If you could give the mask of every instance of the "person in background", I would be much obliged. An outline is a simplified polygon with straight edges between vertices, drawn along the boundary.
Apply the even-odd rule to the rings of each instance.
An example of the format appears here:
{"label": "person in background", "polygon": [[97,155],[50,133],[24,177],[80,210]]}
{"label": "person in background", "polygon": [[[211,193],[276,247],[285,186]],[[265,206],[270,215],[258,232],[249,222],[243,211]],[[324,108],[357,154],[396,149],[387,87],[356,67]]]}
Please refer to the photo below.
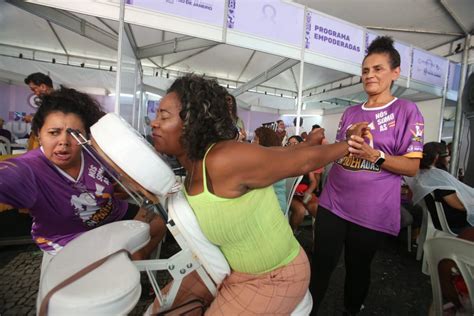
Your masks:
{"label": "person in background", "polygon": [[286,135],[288,138],[295,135],[299,135],[300,136],[305,140],[308,134],[307,133],[307,132],[303,126],[303,118],[300,117],[299,122],[299,126],[300,126],[299,130],[299,134],[296,134],[296,132],[297,118],[295,117],[293,121],[293,124],[294,126],[287,127],[286,130]]}
{"label": "person in background", "polygon": [[5,122],[3,118],[1,116],[0,119],[0,136],[6,137],[11,143],[13,141],[11,132],[8,130],[3,128],[4,122]]}
{"label": "person in background", "polygon": [[[413,202],[417,203],[427,195],[434,191],[435,200],[441,201],[448,225],[453,232],[458,234],[468,227],[471,227],[474,222],[474,189],[466,185],[454,177],[448,172],[442,168],[436,167],[439,165],[443,166],[442,162],[437,161],[441,159],[443,162],[447,154],[447,150],[444,144],[436,142],[429,142],[423,146],[423,158],[420,164],[420,170],[416,176],[411,179],[407,179],[409,185],[413,193]],[[437,214],[432,214],[433,222],[435,226],[440,228],[439,222]]]}
{"label": "person in background", "polygon": [[53,91],[54,91],[52,79],[49,76],[39,72],[36,73],[33,73],[29,75],[24,79],[24,83],[29,86],[30,90],[38,97],[49,94]]}
{"label": "person in background", "polygon": [[[458,170],[457,177],[459,181],[464,182],[464,178],[465,174],[464,173],[464,169],[462,168],[458,168]],[[453,143],[449,142],[446,146],[449,158],[450,156],[451,158],[452,148]],[[443,142],[442,140],[441,142]]]}
{"label": "person in background", "polygon": [[347,108],[343,114],[339,124],[336,141],[346,140],[346,131],[356,122],[367,122],[363,137],[353,135],[349,141],[351,154],[336,161],[329,172],[321,197],[314,228],[315,235],[310,289],[313,297],[313,315],[317,314],[330,280],[331,275],[338,262],[343,248],[345,258],[344,315],[354,315],[360,312],[369,289],[371,275],[370,268],[372,260],[381,242],[387,234],[397,236],[400,229],[400,205],[401,175],[414,176],[418,170],[422,154],[424,123],[423,118],[415,103],[395,97],[391,92],[391,86],[400,74],[400,55],[393,46],[393,40],[388,37],[377,37],[370,45],[363,61],[361,78],[368,100],[364,103]]}
{"label": "person in background", "polygon": [[[303,221],[306,214],[307,213],[315,218],[318,205],[318,199],[314,192],[317,187],[317,182],[315,176],[314,171],[310,171],[304,175],[301,181],[296,188],[295,193],[291,201],[289,219],[290,225],[294,233],[296,233],[298,228]],[[302,136],[294,135],[289,138],[287,144],[289,147],[297,145],[303,142]]]}
{"label": "person in background", "polygon": [[[255,135],[252,143],[266,147],[281,147],[281,143],[278,137],[276,132],[269,128],[263,127],[258,127],[254,133]],[[287,208],[287,204],[286,179],[282,179],[274,183],[273,187],[277,196],[280,207],[283,213],[285,213]]]}
{"label": "person in background", "polygon": [[237,109],[237,103],[235,97],[231,94],[227,94],[225,98],[229,112],[230,112],[232,119],[233,122],[239,133],[238,138],[239,141],[246,141],[246,136],[247,138],[245,127],[243,122],[241,118],[239,116],[238,118]]}
{"label": "person in background", "polygon": [[[38,97],[45,95],[48,95],[54,91],[52,79],[49,76],[39,72],[36,73],[33,73],[29,75],[24,79],[24,83],[29,86],[30,90]],[[37,135],[32,131],[28,140],[27,150],[37,149],[40,146],[38,140]],[[31,123],[33,119],[33,115],[27,115],[22,119],[27,123]]]}
{"label": "person in background", "polygon": [[77,236],[96,227],[119,220],[134,219],[149,222],[151,238],[150,243],[134,254],[134,259],[144,259],[155,249],[166,231],[164,222],[160,217],[149,214],[146,210],[116,198],[112,181],[106,173],[103,167],[82,150],[82,146],[66,131],[69,129],[78,130],[87,137],[91,127],[103,114],[99,104],[89,96],[72,89],[62,88],[38,99],[39,107],[33,119],[33,130],[39,137],[41,147],[30,151],[23,155],[0,162],[0,202],[19,208],[28,208],[33,219],[31,233],[34,241],[44,253],[42,266],[45,267],[51,258]]}
{"label": "person in background", "polygon": [[[317,186],[315,193],[318,197],[320,194],[322,189],[321,184],[322,186],[322,179],[321,179],[325,169],[324,167],[314,171],[314,176],[316,180]],[[314,124],[312,127],[312,131],[313,131],[322,127],[318,124]],[[322,141],[322,145],[328,144],[329,143],[325,137]]]}
{"label": "person in background", "polygon": [[441,169],[445,171],[448,171],[450,161],[451,157],[450,152],[447,147],[446,143],[442,141],[443,142],[435,143],[437,148],[438,155],[438,159],[436,159],[435,166],[436,168]]}
{"label": "person in background", "polygon": [[281,147],[282,146],[285,146],[287,141],[287,136],[285,128],[285,124],[283,120],[277,120],[276,123],[277,123],[276,134],[280,142]]}
{"label": "person in background", "polygon": [[[175,156],[187,172],[183,190],[204,235],[220,248],[231,269],[231,273],[222,283],[215,298],[206,313],[210,315],[264,314],[269,315],[282,314],[289,315],[305,296],[310,278],[309,262],[280,209],[275,193],[271,185],[279,180],[300,175],[320,167],[348,153],[349,145],[345,142],[321,146],[317,146],[325,135],[322,129],[310,134],[305,144],[289,147],[263,147],[236,141],[236,130],[232,123],[233,118],[225,106],[226,90],[214,80],[207,80],[194,74],[176,79],[161,101],[157,117],[152,123],[155,146],[158,152]],[[362,124],[356,124],[348,133],[362,135]]]}

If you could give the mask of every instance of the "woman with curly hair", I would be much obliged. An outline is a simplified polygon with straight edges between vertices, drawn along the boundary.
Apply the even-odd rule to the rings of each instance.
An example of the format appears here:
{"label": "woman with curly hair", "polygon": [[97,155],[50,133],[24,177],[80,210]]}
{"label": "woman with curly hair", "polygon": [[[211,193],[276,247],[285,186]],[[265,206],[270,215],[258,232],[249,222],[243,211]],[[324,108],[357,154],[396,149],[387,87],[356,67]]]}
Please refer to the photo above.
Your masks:
{"label": "woman with curly hair", "polygon": [[[236,131],[230,114],[225,105],[226,91],[214,80],[207,80],[193,74],[177,79],[171,86],[162,100],[156,118],[152,123],[155,148],[160,152],[175,156],[187,172],[184,191],[205,236],[220,248],[233,271],[222,283],[217,295],[207,312],[211,315],[260,314],[290,314],[305,295],[309,282],[309,262],[304,252],[294,237],[286,219],[283,215],[271,184],[282,179],[303,174],[320,167],[348,153],[348,142],[319,146],[324,134],[322,129],[311,133],[306,143],[289,148],[262,147],[236,141]],[[362,134],[359,124],[348,132]]]}
{"label": "woman with curly hair", "polygon": [[[43,268],[52,257],[73,239],[82,233],[110,222],[127,219],[145,220],[145,210],[139,210],[139,206],[131,205],[114,197],[114,190],[112,181],[104,171],[89,155],[82,152],[82,148],[74,138],[66,131],[70,128],[79,131],[84,135],[88,135],[91,126],[104,114],[97,102],[87,95],[74,90],[62,87],[61,89],[40,97],[38,110],[33,119],[33,133],[39,137],[40,148],[32,150],[21,156],[0,162],[0,202],[5,203],[17,208],[28,208],[33,219],[31,233],[34,240],[43,252]],[[156,247],[164,232],[164,222],[158,216],[151,221],[152,242],[134,255],[136,259],[144,258]]]}

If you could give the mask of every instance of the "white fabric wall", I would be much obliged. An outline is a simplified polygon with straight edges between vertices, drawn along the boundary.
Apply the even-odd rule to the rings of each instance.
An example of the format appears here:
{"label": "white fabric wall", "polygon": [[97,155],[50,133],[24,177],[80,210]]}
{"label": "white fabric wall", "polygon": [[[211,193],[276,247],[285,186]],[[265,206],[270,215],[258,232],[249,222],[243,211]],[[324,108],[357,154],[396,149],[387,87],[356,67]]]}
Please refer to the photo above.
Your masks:
{"label": "white fabric wall", "polygon": [[325,132],[326,138],[330,143],[334,143],[336,136],[338,125],[343,113],[342,110],[340,113],[332,114],[327,114],[323,116],[322,117],[322,122],[320,125],[325,128]]}
{"label": "white fabric wall", "polygon": [[[303,128],[308,132],[310,132],[314,124],[318,124],[323,127],[325,127],[322,122],[323,117],[319,115],[314,115],[316,116],[303,116]],[[288,127],[293,126],[293,122],[296,116],[291,115],[283,115],[278,118],[284,121],[286,126]]]}
{"label": "white fabric wall", "polygon": [[440,122],[441,116],[441,107],[442,99],[442,98],[425,101],[417,102],[418,107],[422,114],[424,118],[425,126],[425,130],[424,141],[425,143],[433,141],[439,141]]}

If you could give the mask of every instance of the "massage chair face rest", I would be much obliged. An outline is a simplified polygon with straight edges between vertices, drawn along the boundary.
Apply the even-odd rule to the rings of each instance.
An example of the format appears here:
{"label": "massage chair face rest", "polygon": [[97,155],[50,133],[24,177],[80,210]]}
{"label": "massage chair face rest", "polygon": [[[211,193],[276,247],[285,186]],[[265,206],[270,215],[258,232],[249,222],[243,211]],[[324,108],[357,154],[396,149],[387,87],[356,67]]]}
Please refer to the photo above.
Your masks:
{"label": "massage chair face rest", "polygon": [[125,174],[133,180],[131,186],[135,182],[149,192],[158,197],[163,197],[169,192],[176,180],[174,174],[170,168],[160,157],[149,143],[131,126],[119,116],[114,113],[108,113],[95,124],[91,128],[91,135],[93,140],[93,144],[100,150],[113,165],[119,169],[121,174]]}

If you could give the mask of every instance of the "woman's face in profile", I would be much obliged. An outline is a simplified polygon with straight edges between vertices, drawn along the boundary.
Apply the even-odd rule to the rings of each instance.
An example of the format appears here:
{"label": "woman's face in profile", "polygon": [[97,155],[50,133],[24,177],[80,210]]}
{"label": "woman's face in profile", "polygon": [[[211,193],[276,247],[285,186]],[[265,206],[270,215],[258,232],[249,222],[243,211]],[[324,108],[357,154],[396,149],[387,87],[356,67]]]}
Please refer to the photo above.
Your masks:
{"label": "woman's face in profile", "polygon": [[64,171],[74,177],[78,176],[72,171],[81,167],[81,160],[80,156],[82,148],[78,143],[67,131],[68,128],[78,130],[84,135],[86,134],[84,125],[81,119],[78,115],[72,113],[52,112],[46,116],[44,123],[39,132],[39,139],[45,156],[50,161]]}
{"label": "woman's face in profile", "polygon": [[225,98],[228,109],[230,113],[232,113],[233,107],[233,100],[231,96],[227,95]]}
{"label": "woman's face in profile", "polygon": [[168,94],[161,100],[159,110],[158,108],[156,118],[151,123],[154,145],[157,151],[163,153],[170,155],[178,156],[184,152],[180,140],[182,134],[183,122],[179,115],[181,108],[181,103],[178,96],[174,91]]}
{"label": "woman's face in profile", "polygon": [[390,89],[391,83],[399,78],[400,72],[400,68],[391,69],[389,55],[384,53],[380,54],[375,53],[366,57],[363,63],[362,70],[362,80],[365,92],[369,95],[375,95],[380,94]]}

